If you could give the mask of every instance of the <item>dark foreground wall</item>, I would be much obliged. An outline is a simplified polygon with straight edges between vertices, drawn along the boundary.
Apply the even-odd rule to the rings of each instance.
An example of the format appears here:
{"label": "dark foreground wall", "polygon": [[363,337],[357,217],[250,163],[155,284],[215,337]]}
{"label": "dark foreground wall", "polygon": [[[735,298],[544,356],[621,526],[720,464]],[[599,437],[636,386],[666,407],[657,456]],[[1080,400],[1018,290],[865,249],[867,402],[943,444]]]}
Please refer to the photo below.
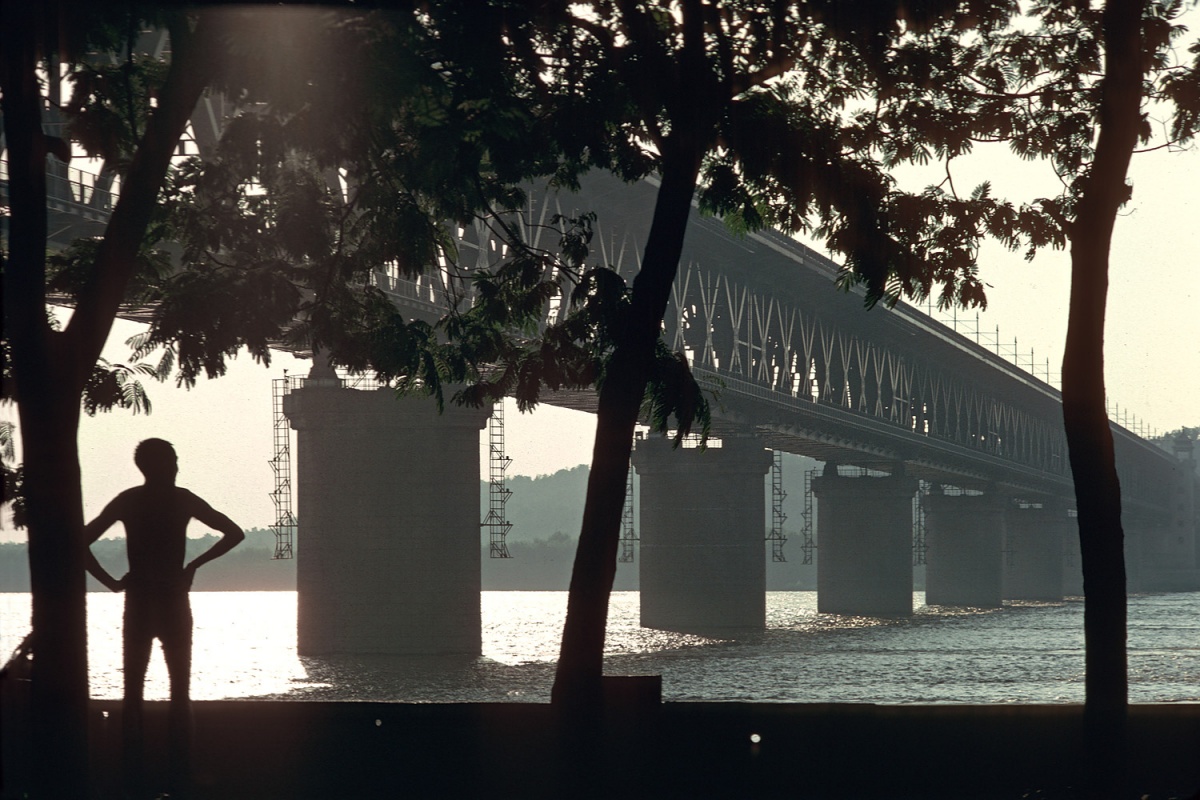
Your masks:
{"label": "dark foreground wall", "polygon": [[[635,798],[1073,798],[1080,779],[1080,706],[910,706],[669,703],[612,717],[606,730],[590,743],[577,729],[563,727],[550,706],[539,704],[454,704],[450,705],[224,701],[194,703],[198,798]],[[1133,777],[1139,792],[1157,799],[1190,797],[1200,786],[1200,704],[1132,707]],[[97,797],[115,797],[120,723],[119,702],[93,701],[91,714]],[[19,767],[17,718],[4,715],[5,797],[16,796]],[[150,733],[165,726],[164,704],[150,703]],[[581,759],[573,745],[590,756]]]}

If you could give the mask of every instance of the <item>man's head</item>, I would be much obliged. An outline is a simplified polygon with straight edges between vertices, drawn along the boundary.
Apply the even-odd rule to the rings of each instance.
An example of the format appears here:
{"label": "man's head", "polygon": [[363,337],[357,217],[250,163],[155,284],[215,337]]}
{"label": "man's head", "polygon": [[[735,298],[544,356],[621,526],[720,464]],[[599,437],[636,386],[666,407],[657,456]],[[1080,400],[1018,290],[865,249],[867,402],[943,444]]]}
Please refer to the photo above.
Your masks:
{"label": "man's head", "polygon": [[161,480],[169,478],[173,480],[178,471],[177,456],[172,444],[165,440],[156,438],[150,438],[139,443],[135,449],[134,456],[135,463],[147,480]]}

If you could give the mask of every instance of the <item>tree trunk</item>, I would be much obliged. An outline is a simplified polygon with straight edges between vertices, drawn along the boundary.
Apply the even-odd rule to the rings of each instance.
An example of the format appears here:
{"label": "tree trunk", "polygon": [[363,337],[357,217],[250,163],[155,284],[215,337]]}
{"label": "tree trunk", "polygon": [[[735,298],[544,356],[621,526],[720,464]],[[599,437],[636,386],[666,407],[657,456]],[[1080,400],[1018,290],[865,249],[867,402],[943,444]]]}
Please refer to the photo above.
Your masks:
{"label": "tree trunk", "polygon": [[47,225],[45,168],[46,148],[41,129],[41,96],[36,81],[36,48],[32,29],[4,14],[3,109],[9,160],[9,194],[12,214],[9,229],[9,260],[5,267],[5,321],[19,393],[18,408],[23,441],[24,487],[28,522],[34,659],[31,671],[31,743],[34,797],[87,797],[87,703],[86,602],[82,541],[82,504],[76,438],[81,386],[65,386],[61,357],[62,334],[53,334],[46,324],[44,284]]}
{"label": "tree trunk", "polygon": [[158,105],[123,182],[123,192],[107,228],[88,289],[82,294],[65,332],[50,331],[45,315],[45,260],[47,236],[45,163],[46,145],[41,126],[41,95],[36,79],[38,30],[17,13],[3,15],[3,56],[0,63],[5,135],[9,156],[9,259],[4,268],[4,313],[14,372],[23,451],[32,601],[33,655],[31,691],[33,797],[42,798],[80,798],[88,796],[87,704],[88,700],[86,601],[81,480],[77,443],[82,387],[108,335],[178,139],[208,79],[211,42],[197,41],[202,22],[189,34],[187,20],[178,14],[172,21],[172,64],[158,98]]}
{"label": "tree trunk", "polygon": [[1126,636],[1126,585],[1120,493],[1111,431],[1107,417],[1103,350],[1110,247],[1116,215],[1127,194],[1126,173],[1137,138],[1141,97],[1141,29],[1142,3],[1137,0],[1112,0],[1104,11],[1105,66],[1096,157],[1082,193],[1071,233],[1072,276],[1068,330],[1063,362],[1063,414],[1077,503],[1085,599],[1086,692],[1084,730],[1090,793],[1094,798],[1125,795],[1127,690]]}
{"label": "tree trunk", "polygon": [[[31,682],[34,797],[87,797],[87,734],[88,674],[82,500],[77,438],[80,397],[65,387],[58,391],[52,379],[46,398],[53,408],[44,407],[31,413],[23,403],[20,416],[24,440],[32,444],[24,447],[25,496],[30,534],[28,551],[32,598],[33,659]],[[28,376],[21,376],[28,387]]]}
{"label": "tree trunk", "polygon": [[640,270],[633,283],[631,316],[629,330],[614,352],[600,391],[596,435],[580,536],[569,589],[568,607],[552,700],[570,711],[598,711],[603,707],[601,676],[609,600],[615,576],[621,517],[634,430],[649,375],[649,370],[680,257],[703,149],[687,139],[664,153],[662,180]]}

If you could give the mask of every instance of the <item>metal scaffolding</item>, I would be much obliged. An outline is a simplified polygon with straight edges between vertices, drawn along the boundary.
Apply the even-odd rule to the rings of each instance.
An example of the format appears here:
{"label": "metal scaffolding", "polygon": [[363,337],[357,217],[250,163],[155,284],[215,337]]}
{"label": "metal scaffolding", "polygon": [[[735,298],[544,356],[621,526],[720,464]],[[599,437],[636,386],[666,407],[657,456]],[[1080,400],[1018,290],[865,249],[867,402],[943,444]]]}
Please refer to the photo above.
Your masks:
{"label": "metal scaffolding", "polygon": [[783,507],[787,494],[783,487],[782,458],[782,451],[774,450],[771,468],[772,498],[772,527],[767,539],[771,544],[771,556],[773,562],[786,562],[783,547],[787,540],[783,527],[787,517]]}
{"label": "metal scaffolding", "polygon": [[505,506],[512,492],[506,488],[506,471],[512,460],[505,455],[503,399],[495,404],[488,426],[489,448],[489,502],[488,513],[480,526],[488,530],[490,547],[489,554],[491,558],[510,558],[506,540],[507,533],[512,529],[512,523],[507,520]]}
{"label": "metal scaffolding", "polygon": [[816,546],[814,539],[814,523],[812,482],[817,470],[812,468],[804,471],[804,498],[802,515],[803,519],[802,534],[802,543],[801,547],[803,554],[802,564],[807,565],[813,564],[813,557]]}
{"label": "metal scaffolding", "polygon": [[635,559],[635,544],[638,540],[634,525],[634,470],[631,463],[627,473],[626,492],[621,524],[621,548],[618,560],[622,563],[632,563]]}
{"label": "metal scaffolding", "polygon": [[288,421],[283,412],[283,399],[290,391],[290,380],[285,373],[285,377],[272,380],[273,436],[273,457],[269,462],[276,478],[271,496],[276,512],[275,522],[271,527],[276,535],[274,559],[291,559],[294,555],[294,541],[297,524],[292,507],[292,496],[290,430]]}
{"label": "metal scaffolding", "polygon": [[926,498],[930,491],[931,485],[928,481],[920,480],[918,486],[918,490],[912,501],[913,507],[913,566],[927,564],[926,557],[927,548],[926,537]]}

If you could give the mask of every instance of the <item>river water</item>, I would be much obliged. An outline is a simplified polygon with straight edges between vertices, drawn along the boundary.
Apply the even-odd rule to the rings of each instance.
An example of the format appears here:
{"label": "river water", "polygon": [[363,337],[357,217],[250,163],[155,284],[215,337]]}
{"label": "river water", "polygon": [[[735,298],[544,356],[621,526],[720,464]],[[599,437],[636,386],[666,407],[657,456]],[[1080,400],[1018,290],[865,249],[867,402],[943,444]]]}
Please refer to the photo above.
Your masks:
{"label": "river water", "polygon": [[[923,592],[914,594],[915,615],[904,621],[817,614],[815,592],[768,592],[766,631],[746,639],[731,642],[639,628],[637,592],[618,592],[612,599],[606,665],[609,674],[662,674],[664,699],[780,702],[967,703],[1071,703],[1083,701],[1083,604],[1078,598],[1058,603],[1018,603],[994,610],[925,607]],[[194,700],[263,697],[291,700],[351,700],[441,702],[548,701],[566,604],[566,592],[486,592],[482,593],[483,656],[479,658],[371,657],[309,658],[296,655],[296,592],[196,592],[192,596],[195,631],[192,690]],[[1129,669],[1131,702],[1200,702],[1200,593],[1139,595],[1129,600]],[[119,698],[122,688],[120,645],[122,597],[113,593],[91,593],[88,597],[91,694],[96,698]],[[0,651],[5,659],[29,629],[29,594],[0,593]],[[166,669],[156,646],[146,691],[151,700],[167,697]]]}

